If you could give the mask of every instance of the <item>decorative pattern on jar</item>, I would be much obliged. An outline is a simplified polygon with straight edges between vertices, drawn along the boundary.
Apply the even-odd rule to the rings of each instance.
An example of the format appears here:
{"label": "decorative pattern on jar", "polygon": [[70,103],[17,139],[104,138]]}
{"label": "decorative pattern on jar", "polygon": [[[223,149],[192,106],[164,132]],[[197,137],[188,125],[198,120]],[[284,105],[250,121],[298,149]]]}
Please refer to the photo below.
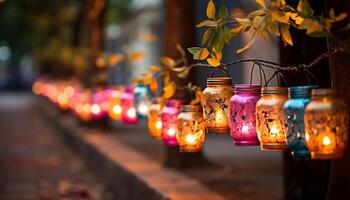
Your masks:
{"label": "decorative pattern on jar", "polygon": [[207,79],[207,86],[203,92],[202,99],[203,112],[203,116],[205,120],[206,126],[208,132],[224,133],[228,133],[229,127],[229,113],[230,113],[229,109],[230,99],[233,95],[234,91],[232,87],[232,79],[228,77],[227,71],[226,73],[227,77],[212,77],[213,73],[211,73],[210,78]]}
{"label": "decorative pattern on jar", "polygon": [[180,109],[182,102],[181,100],[167,100],[161,114],[161,123],[162,121],[161,136],[164,144],[165,144],[169,146],[178,146],[178,143],[176,138],[177,130],[177,117],[180,112]]}
{"label": "decorative pattern on jar", "polygon": [[204,120],[201,106],[197,105],[182,105],[181,112],[178,116],[177,121],[177,125],[178,131],[176,137],[179,144],[180,150],[182,152],[197,152],[201,150],[205,137],[205,124]]}
{"label": "decorative pattern on jar", "polygon": [[261,99],[257,102],[256,109],[256,128],[260,142],[261,150],[265,151],[272,150],[283,150],[287,149],[285,134],[285,130],[282,109],[284,104],[288,99],[288,94],[287,88],[283,87],[263,87],[261,91],[262,95]]}
{"label": "decorative pattern on jar", "polygon": [[300,157],[305,157],[309,155],[308,149],[306,145],[304,127],[304,111],[307,105],[310,101],[311,93],[311,89],[315,88],[318,86],[309,85],[305,86],[300,86],[292,87],[288,88],[289,96],[289,100],[286,101],[283,108],[284,119],[286,130],[286,141],[291,152],[293,156]]}
{"label": "decorative pattern on jar", "polygon": [[347,145],[348,135],[348,108],[346,104],[339,96],[335,89],[314,89],[312,92],[312,100],[307,106],[305,110],[304,120],[305,124],[305,137],[308,148],[311,154],[311,159],[334,159],[341,158],[343,155]]}
{"label": "decorative pattern on jar", "polygon": [[231,136],[234,140],[234,144],[238,146],[250,146],[259,145],[260,143],[257,137],[255,119],[256,121],[256,102],[260,99],[261,87],[260,85],[252,84],[235,84],[235,95],[231,97],[230,104],[230,130]]}

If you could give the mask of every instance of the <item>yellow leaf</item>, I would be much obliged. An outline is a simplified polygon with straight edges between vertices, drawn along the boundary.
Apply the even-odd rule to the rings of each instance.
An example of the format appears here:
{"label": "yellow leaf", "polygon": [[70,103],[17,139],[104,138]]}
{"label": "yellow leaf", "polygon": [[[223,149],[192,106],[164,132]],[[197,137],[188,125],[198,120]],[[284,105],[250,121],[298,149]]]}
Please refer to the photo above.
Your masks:
{"label": "yellow leaf", "polygon": [[241,24],[242,25],[247,26],[251,26],[252,25],[252,21],[248,18],[235,18],[237,22]]}
{"label": "yellow leaf", "polygon": [[209,24],[210,20],[206,20],[204,21],[203,21],[195,26],[199,28],[205,26],[208,24]]}
{"label": "yellow leaf", "polygon": [[215,5],[213,1],[211,0],[209,0],[206,11],[207,16],[209,19],[213,19],[215,16]]}
{"label": "yellow leaf", "polygon": [[316,21],[313,21],[309,27],[307,29],[306,34],[308,34],[308,35],[315,32],[322,32],[323,30],[322,26]]}
{"label": "yellow leaf", "polygon": [[208,50],[205,48],[201,48],[201,49],[198,53],[198,54],[195,59],[203,60],[207,58],[209,54]]}
{"label": "yellow leaf", "polygon": [[144,75],[143,73],[142,81],[144,85],[148,85],[152,83],[151,82],[153,79],[151,74],[145,73]]}
{"label": "yellow leaf", "polygon": [[253,19],[254,17],[259,16],[266,15],[267,11],[265,10],[258,10],[251,12],[248,16],[249,19]]}
{"label": "yellow leaf", "polygon": [[298,26],[298,29],[308,29],[310,27],[314,20],[312,19],[304,19],[302,23]]}
{"label": "yellow leaf", "polygon": [[239,26],[230,30],[231,34],[233,35],[237,35],[244,27],[242,24],[241,26]]}
{"label": "yellow leaf", "polygon": [[209,64],[210,65],[214,67],[217,67],[221,65],[220,61],[215,58],[208,58],[207,61]]}
{"label": "yellow leaf", "polygon": [[344,19],[348,16],[347,13],[341,13],[337,16],[336,16],[334,20],[336,21],[340,21]]}
{"label": "yellow leaf", "polygon": [[221,61],[222,57],[222,51],[216,51],[215,47],[214,49],[213,47],[213,52],[216,59],[220,61]]}
{"label": "yellow leaf", "polygon": [[152,80],[149,87],[150,87],[151,92],[154,94],[156,94],[158,89],[158,82],[154,79],[152,79]]}
{"label": "yellow leaf", "polygon": [[160,71],[160,67],[153,65],[149,67],[148,66],[148,70],[152,72],[156,72]]}
{"label": "yellow leaf", "polygon": [[282,39],[286,46],[286,44],[288,44],[292,46],[293,46],[293,43],[290,32],[289,31],[289,25],[284,25],[282,26],[281,27],[281,31]]}
{"label": "yellow leaf", "polygon": [[96,66],[100,68],[102,68],[106,66],[106,63],[103,57],[100,57],[96,59]]}
{"label": "yellow leaf", "polygon": [[168,57],[161,57],[160,60],[163,64],[170,67],[174,67],[176,64],[176,63],[172,58]]}
{"label": "yellow leaf", "polygon": [[279,37],[280,35],[279,27],[273,22],[271,23],[269,28],[270,32]]}
{"label": "yellow leaf", "polygon": [[175,91],[175,85],[172,81],[171,83],[166,85],[163,90],[163,96],[165,99],[169,99],[170,98],[174,95]]}
{"label": "yellow leaf", "polygon": [[264,8],[266,7],[265,1],[263,0],[256,0],[256,3],[260,6]]}
{"label": "yellow leaf", "polygon": [[283,12],[275,10],[276,11],[271,12],[272,19],[278,22],[279,22],[287,24],[291,23],[289,21],[289,16],[287,15]]}
{"label": "yellow leaf", "polygon": [[195,99],[192,100],[191,103],[193,105],[201,103],[202,95],[202,91],[200,89],[196,89],[198,90],[195,90]]}
{"label": "yellow leaf", "polygon": [[144,55],[144,53],[140,51],[136,52],[135,52],[129,55],[128,56],[128,61],[132,62],[137,61],[139,61],[143,59]]}
{"label": "yellow leaf", "polygon": [[261,29],[264,25],[264,21],[265,23],[264,19],[266,18],[260,16],[256,16],[253,21],[253,27],[256,29]]}
{"label": "yellow leaf", "polygon": [[244,47],[237,50],[236,53],[240,53],[243,52],[251,47],[255,41],[256,35],[255,33],[250,40]]}

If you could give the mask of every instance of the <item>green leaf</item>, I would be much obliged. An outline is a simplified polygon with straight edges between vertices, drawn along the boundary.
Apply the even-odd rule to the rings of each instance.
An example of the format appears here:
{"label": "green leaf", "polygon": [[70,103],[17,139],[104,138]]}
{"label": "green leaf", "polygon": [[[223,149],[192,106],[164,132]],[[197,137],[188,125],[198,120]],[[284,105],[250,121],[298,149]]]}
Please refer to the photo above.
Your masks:
{"label": "green leaf", "polygon": [[231,39],[231,34],[230,29],[226,26],[224,26],[223,29],[222,33],[222,37],[225,43],[228,44],[230,43]]}
{"label": "green leaf", "polygon": [[226,7],[222,4],[221,3],[219,10],[219,16],[224,19],[228,16],[228,11]]}
{"label": "green leaf", "polygon": [[213,42],[212,46],[213,44],[213,46],[217,51],[221,51],[222,49],[225,44],[224,40],[221,38],[223,38],[222,34],[223,36],[222,32],[223,34],[223,28],[219,28],[215,34],[214,37]]}
{"label": "green leaf", "polygon": [[192,47],[188,48],[188,51],[193,55],[193,59],[198,60],[203,60],[208,57],[209,53],[207,49],[206,48],[196,47]]}
{"label": "green leaf", "polygon": [[210,19],[214,19],[215,15],[215,5],[213,1],[211,0],[209,0],[206,11],[207,17]]}
{"label": "green leaf", "polygon": [[204,46],[206,44],[210,37],[213,29],[209,28],[204,32],[204,33],[202,37],[201,45]]}
{"label": "green leaf", "polygon": [[299,11],[301,16],[305,18],[309,18],[309,17],[313,16],[314,12],[307,0],[300,0],[298,4],[297,10]]}
{"label": "green leaf", "polygon": [[197,54],[201,49],[200,47],[191,47],[186,49],[193,55]]}

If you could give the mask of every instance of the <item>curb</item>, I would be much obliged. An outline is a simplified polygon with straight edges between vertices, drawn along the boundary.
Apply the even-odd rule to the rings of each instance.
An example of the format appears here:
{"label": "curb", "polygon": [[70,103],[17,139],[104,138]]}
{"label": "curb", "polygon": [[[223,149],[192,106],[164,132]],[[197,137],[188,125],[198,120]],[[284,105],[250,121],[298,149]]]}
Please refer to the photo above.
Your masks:
{"label": "curb", "polygon": [[161,200],[165,199],[188,200],[224,200],[225,198],[207,188],[197,180],[184,175],[170,168],[165,168],[159,163],[150,159],[141,153],[131,148],[119,140],[112,134],[108,134],[99,132],[97,133],[77,126],[75,122],[71,116],[65,116],[61,114],[45,101],[40,100],[40,105],[37,106],[42,115],[61,132],[65,142],[75,150],[85,161],[89,167],[106,185],[108,189],[114,193],[115,199],[130,200]]}

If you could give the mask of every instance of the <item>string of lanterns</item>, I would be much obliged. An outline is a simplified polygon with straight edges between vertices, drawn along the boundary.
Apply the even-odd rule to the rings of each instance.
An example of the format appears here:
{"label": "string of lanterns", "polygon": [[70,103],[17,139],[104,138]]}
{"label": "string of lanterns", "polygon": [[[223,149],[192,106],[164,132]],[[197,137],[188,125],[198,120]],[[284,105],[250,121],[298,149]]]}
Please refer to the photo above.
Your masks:
{"label": "string of lanterns", "polygon": [[260,145],[262,151],[283,151],[289,148],[295,157],[306,157],[310,155],[312,159],[334,159],[342,157],[347,144],[348,128],[348,108],[335,89],[319,89],[314,85],[309,85],[293,87],[272,87],[255,84],[236,84],[232,86],[232,80],[227,73],[225,77],[214,77],[212,72],[207,80],[207,86],[203,92],[201,105],[184,105],[183,101],[172,99],[166,100],[165,105],[162,107],[158,99],[152,100],[149,88],[141,84],[134,86],[120,86],[104,89],[99,88],[94,91],[81,88],[76,82],[60,81],[52,81],[45,79],[38,79],[33,86],[33,92],[38,95],[46,96],[61,109],[66,110],[70,108],[75,115],[84,121],[97,120],[107,116],[116,121],[120,121],[126,124],[137,124],[139,120],[148,118],[148,129],[152,138],[162,140],[164,144],[173,147],[179,147],[181,152],[197,152],[201,150],[206,133],[230,133],[234,144],[238,146],[255,146]]}

